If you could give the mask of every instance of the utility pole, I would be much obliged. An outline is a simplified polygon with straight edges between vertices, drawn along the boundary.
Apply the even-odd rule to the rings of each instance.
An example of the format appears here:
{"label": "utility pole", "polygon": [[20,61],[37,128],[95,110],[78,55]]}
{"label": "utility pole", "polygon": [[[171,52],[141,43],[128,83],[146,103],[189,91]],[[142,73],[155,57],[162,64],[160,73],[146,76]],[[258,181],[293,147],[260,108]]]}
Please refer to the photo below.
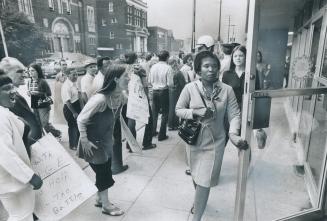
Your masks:
{"label": "utility pole", "polygon": [[232,42],[236,42],[235,41],[234,29],[236,25],[230,25],[232,28],[232,38],[231,36]]}
{"label": "utility pole", "polygon": [[229,36],[230,38],[230,27],[231,17],[232,16],[228,15],[228,36],[227,43],[229,43],[229,38],[230,40]]}
{"label": "utility pole", "polygon": [[191,46],[191,50],[194,54],[195,50],[195,24],[196,8],[196,0],[193,0],[193,14],[192,29],[192,35]]}
{"label": "utility pole", "polygon": [[222,5],[222,0],[220,0],[219,3],[220,3],[219,6],[219,23],[218,34],[218,38],[217,39],[219,43],[221,40],[221,19]]}
{"label": "utility pole", "polygon": [[0,21],[0,31],[3,45],[6,58],[7,56],[8,58],[8,52],[6,43],[3,29],[1,21],[1,18]]}

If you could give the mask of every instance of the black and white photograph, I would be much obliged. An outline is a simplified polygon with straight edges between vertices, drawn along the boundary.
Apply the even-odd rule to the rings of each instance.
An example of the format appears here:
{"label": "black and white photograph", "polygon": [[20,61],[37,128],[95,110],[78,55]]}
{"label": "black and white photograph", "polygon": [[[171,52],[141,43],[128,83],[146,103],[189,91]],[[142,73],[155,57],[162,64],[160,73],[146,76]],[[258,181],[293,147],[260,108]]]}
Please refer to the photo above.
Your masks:
{"label": "black and white photograph", "polygon": [[327,221],[327,0],[0,0],[0,221],[246,221]]}

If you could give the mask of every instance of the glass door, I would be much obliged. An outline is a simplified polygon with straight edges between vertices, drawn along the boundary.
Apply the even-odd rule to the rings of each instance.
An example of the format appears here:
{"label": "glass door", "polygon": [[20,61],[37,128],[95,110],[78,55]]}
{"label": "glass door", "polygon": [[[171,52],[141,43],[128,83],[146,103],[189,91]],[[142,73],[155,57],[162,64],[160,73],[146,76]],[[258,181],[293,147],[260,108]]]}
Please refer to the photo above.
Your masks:
{"label": "glass door", "polygon": [[[321,11],[301,28],[301,33],[297,33],[293,48],[298,51],[292,53],[290,75],[290,88],[276,88],[272,90],[254,91],[256,67],[256,60],[255,56],[259,48],[269,48],[269,42],[264,39],[262,27],[265,23],[261,11],[267,10],[262,4],[268,3],[256,0],[250,0],[249,11],[245,90],[243,100],[242,125],[242,137],[248,141],[250,150],[240,152],[235,207],[234,220],[286,220],[291,221],[314,220],[321,220],[325,190],[326,171],[327,107],[327,58],[325,58],[326,27],[327,23],[325,12]],[[280,43],[283,39],[282,26],[274,25],[274,30],[269,30],[270,34],[280,36]],[[282,60],[277,56],[283,56],[276,46],[277,50],[269,52],[275,56],[269,59]],[[258,145],[265,133],[267,137],[264,149],[259,149]],[[276,14],[280,15],[280,8],[276,7]],[[280,70],[277,63],[272,68]],[[274,74],[278,74],[277,70]]]}

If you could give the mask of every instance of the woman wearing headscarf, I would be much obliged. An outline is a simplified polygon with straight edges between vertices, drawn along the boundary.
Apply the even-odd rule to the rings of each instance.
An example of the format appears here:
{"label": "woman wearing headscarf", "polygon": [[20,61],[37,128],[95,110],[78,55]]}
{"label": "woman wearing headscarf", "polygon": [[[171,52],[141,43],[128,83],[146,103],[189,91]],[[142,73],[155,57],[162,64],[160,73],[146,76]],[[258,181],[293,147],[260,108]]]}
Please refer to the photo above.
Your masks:
{"label": "woman wearing headscarf", "polygon": [[124,65],[113,65],[105,70],[103,87],[96,94],[92,96],[83,109],[77,119],[79,131],[80,131],[80,143],[77,154],[81,158],[88,162],[96,175],[96,180],[95,184],[98,190],[96,202],[95,206],[102,207],[102,213],[113,216],[118,216],[124,213],[122,210],[110,202],[108,196],[108,190],[114,183],[112,175],[111,164],[114,139],[113,137],[115,120],[120,116],[120,112],[123,105],[127,101],[123,93],[128,87],[129,77]]}
{"label": "woman wearing headscarf", "polygon": [[199,135],[195,144],[188,146],[190,153],[189,163],[193,180],[195,185],[196,190],[194,202],[194,212],[193,221],[200,221],[205,210],[211,187],[218,185],[219,178],[225,147],[226,132],[224,125],[224,117],[226,114],[231,125],[228,132],[231,140],[234,145],[240,149],[247,149],[247,142],[239,137],[240,129],[240,111],[232,88],[229,86],[220,82],[218,78],[220,63],[218,59],[212,52],[206,51],[202,51],[197,54],[194,61],[194,69],[200,79],[186,85],[183,90],[176,105],[176,115],[183,119],[193,119],[201,122],[202,126]]}
{"label": "woman wearing headscarf", "polygon": [[0,164],[0,200],[2,203],[9,216],[8,220],[13,221],[33,221],[33,214],[35,203],[35,194],[32,190],[41,188],[42,184],[41,178],[32,170],[29,157],[24,144],[23,138],[25,127],[23,122],[8,109],[14,106],[16,93],[11,79],[5,75],[0,73],[0,129],[1,133],[0,138],[1,145]]}

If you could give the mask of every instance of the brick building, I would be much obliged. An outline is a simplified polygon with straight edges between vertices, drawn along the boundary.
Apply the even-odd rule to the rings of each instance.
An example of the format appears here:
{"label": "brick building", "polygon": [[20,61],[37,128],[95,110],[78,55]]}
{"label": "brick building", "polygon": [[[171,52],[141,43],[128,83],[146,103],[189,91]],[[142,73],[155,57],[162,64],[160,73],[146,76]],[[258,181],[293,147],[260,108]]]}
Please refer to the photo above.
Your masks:
{"label": "brick building", "polygon": [[98,32],[98,54],[107,56],[116,57],[127,52],[134,51],[140,54],[146,52],[147,52],[147,39],[149,34],[147,28],[147,4],[140,0],[96,0]]}
{"label": "brick building", "polygon": [[97,26],[95,17],[96,15],[95,0],[83,0],[85,1],[72,0],[13,0],[12,3],[17,5],[17,10],[27,15],[30,20],[40,26],[48,43],[45,53],[50,54],[56,52],[79,52],[87,55],[94,56],[97,54],[96,48],[97,44]]}
{"label": "brick building", "polygon": [[161,50],[166,50],[170,52],[177,52],[183,48],[183,40],[179,40],[174,38],[173,32],[172,30],[168,30],[157,26],[148,27],[148,29],[150,34],[148,40],[148,51],[155,53],[159,52]]}

